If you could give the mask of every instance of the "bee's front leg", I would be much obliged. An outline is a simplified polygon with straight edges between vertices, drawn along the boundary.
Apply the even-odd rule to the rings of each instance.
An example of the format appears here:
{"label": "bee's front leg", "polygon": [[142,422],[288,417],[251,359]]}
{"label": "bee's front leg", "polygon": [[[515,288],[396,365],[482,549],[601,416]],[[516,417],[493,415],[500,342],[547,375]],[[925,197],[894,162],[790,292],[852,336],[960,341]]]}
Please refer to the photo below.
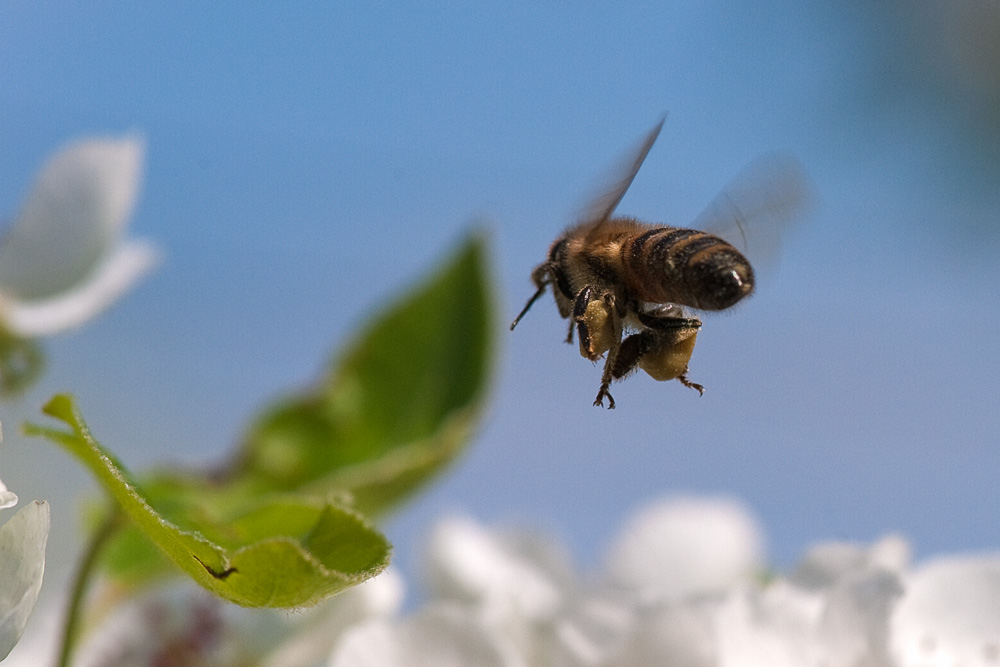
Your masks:
{"label": "bee's front leg", "polygon": [[599,407],[603,407],[603,401],[604,397],[607,397],[609,404],[607,409],[615,409],[615,402],[609,391],[609,384],[602,384],[593,405]]}
{"label": "bee's front leg", "polygon": [[602,352],[594,350],[591,334],[593,324],[599,324],[594,320],[592,304],[601,309],[601,302],[595,299],[595,291],[589,284],[581,290],[575,300],[567,340],[568,344],[572,342],[574,326],[578,329],[580,350],[581,355],[595,362]]}
{"label": "bee's front leg", "polygon": [[615,408],[614,400],[609,391],[612,380],[612,371],[621,341],[624,313],[619,312],[615,297],[612,293],[587,285],[580,291],[575,300],[572,314],[569,341],[572,337],[572,327],[576,325],[581,356],[595,362],[607,352],[600,389],[594,405],[603,406],[603,399],[607,396],[610,410]]}
{"label": "bee's front leg", "polygon": [[601,384],[598,394],[594,402],[594,406],[603,406],[603,398],[607,397],[609,402],[608,409],[615,409],[615,402],[609,390],[614,377],[613,373],[619,354],[623,329],[622,315],[618,312],[614,295],[610,294],[604,294],[602,308],[598,311],[592,304],[591,309],[599,314],[592,315],[589,320],[599,320],[600,326],[595,328],[599,331],[600,337],[591,335],[593,348],[599,351],[606,351],[607,355],[602,373]]}
{"label": "bee's front leg", "polygon": [[621,324],[624,313],[616,312],[615,297],[609,293],[600,293],[594,288],[588,286],[583,289],[575,301],[572,320],[578,330],[580,355],[595,362],[613,347],[621,339]]}

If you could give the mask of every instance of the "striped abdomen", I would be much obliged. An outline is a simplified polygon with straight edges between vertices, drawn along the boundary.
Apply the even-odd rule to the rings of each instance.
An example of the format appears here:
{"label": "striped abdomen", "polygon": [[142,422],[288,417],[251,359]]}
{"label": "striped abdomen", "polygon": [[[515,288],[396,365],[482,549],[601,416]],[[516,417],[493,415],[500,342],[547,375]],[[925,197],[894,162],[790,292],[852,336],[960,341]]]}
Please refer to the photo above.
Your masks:
{"label": "striped abdomen", "polygon": [[733,305],[751,292],[754,286],[753,270],[746,258],[734,247],[720,238],[700,231],[667,227],[657,227],[627,239],[621,246],[622,260],[628,287],[639,300],[652,303],[674,303],[705,310],[722,310]]}

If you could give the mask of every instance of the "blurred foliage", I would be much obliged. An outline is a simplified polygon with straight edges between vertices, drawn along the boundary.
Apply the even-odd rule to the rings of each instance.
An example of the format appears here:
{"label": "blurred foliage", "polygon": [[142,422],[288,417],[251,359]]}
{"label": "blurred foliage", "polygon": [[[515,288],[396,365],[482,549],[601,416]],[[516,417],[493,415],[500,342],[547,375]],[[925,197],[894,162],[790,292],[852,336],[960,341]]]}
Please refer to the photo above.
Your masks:
{"label": "blurred foliage", "polygon": [[33,340],[19,337],[0,327],[0,397],[6,398],[20,395],[36,382],[44,367],[44,356],[38,344]]}
{"label": "blurred foliage", "polygon": [[859,12],[857,34],[869,36],[871,58],[865,60],[876,97],[890,103],[893,110],[902,108],[927,114],[945,138],[953,141],[954,156],[976,175],[984,178],[983,184],[995,190],[1000,169],[1000,4],[994,0],[962,0],[955,2],[885,0],[881,2],[855,4]]}
{"label": "blurred foliage", "polygon": [[393,508],[437,472],[456,455],[478,422],[489,374],[493,324],[483,244],[477,240],[466,245],[435,278],[387,310],[350,345],[325,379],[315,389],[272,406],[251,428],[242,451],[230,475],[248,479],[267,490],[309,489],[313,492],[347,491],[353,496],[355,505],[367,513],[380,514]]}
{"label": "blurred foliage", "polygon": [[100,562],[114,578],[129,587],[138,587],[175,572],[169,561],[217,595],[242,605],[286,607],[308,605],[377,574],[388,564],[390,546],[365,517],[390,511],[441,472],[470,439],[482,415],[491,367],[494,325],[483,238],[472,237],[436,273],[373,320],[348,347],[328,375],[314,388],[276,403],[253,422],[233,462],[222,471],[187,472],[161,471],[135,480],[91,435],[69,396],[56,396],[44,410],[70,427],[69,432],[30,424],[27,431],[60,443],[90,469],[129,521],[106,545]]}

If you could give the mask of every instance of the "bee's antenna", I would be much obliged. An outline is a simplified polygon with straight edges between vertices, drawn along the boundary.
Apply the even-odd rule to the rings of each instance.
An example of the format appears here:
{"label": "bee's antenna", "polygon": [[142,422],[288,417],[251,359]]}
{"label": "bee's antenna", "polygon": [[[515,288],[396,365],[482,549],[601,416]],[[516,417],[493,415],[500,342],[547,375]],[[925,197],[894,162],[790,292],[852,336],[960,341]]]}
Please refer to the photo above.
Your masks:
{"label": "bee's antenna", "polygon": [[509,329],[512,331],[534,303],[544,292],[547,283],[542,283],[530,299],[529,299],[524,307],[511,324]]}

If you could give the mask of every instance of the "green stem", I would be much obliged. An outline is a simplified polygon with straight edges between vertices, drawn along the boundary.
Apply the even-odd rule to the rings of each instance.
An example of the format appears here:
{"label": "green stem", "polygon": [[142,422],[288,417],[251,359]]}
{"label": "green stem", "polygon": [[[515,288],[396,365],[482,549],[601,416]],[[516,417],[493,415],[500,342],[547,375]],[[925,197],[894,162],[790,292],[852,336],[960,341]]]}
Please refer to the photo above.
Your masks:
{"label": "green stem", "polygon": [[56,667],[69,667],[71,658],[77,642],[85,597],[101,551],[104,546],[117,531],[122,524],[124,518],[119,509],[115,506],[94,533],[84,554],[74,580],[62,640],[62,646]]}

